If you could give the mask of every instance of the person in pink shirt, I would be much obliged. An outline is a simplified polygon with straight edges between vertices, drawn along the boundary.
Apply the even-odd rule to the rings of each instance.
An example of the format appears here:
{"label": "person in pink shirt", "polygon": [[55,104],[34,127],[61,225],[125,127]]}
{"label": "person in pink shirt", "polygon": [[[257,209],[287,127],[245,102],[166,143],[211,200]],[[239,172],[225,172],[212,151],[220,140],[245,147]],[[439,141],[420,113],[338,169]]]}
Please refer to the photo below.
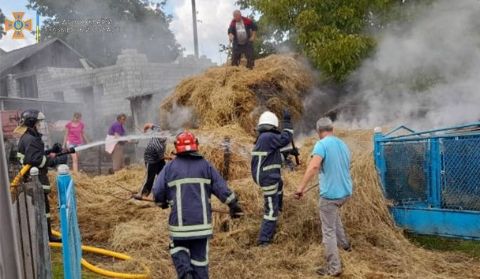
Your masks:
{"label": "person in pink shirt", "polygon": [[[81,120],[82,115],[78,112],[75,112],[71,121],[66,124],[65,128],[65,134],[64,141],[63,145],[68,148],[74,148],[87,142],[87,140],[84,131],[84,124]],[[79,158],[78,153],[71,153],[73,173],[78,173],[78,162]]]}

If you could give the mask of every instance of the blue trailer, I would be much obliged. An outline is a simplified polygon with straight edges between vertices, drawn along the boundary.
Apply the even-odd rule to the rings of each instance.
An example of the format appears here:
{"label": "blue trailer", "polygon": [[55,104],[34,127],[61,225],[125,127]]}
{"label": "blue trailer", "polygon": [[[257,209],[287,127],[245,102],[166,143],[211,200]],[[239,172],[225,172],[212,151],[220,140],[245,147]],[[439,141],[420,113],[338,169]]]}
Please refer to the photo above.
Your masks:
{"label": "blue trailer", "polygon": [[385,134],[377,129],[374,136],[374,158],[385,196],[392,201],[393,205],[390,210],[397,225],[415,233],[455,237],[480,240],[480,122],[464,125],[420,132],[401,126]]}

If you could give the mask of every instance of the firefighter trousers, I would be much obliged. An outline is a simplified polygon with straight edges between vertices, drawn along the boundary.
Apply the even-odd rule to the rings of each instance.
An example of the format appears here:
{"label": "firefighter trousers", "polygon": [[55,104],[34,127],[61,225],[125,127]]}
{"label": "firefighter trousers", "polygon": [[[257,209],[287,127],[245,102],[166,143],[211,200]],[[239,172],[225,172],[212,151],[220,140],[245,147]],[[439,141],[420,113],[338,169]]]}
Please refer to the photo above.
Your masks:
{"label": "firefighter trousers", "polygon": [[264,197],[264,212],[263,219],[260,230],[258,240],[258,244],[265,243],[269,243],[272,241],[276,231],[277,221],[279,214],[283,208],[283,182],[280,180],[277,184],[269,186],[262,186]]}
{"label": "firefighter trousers", "polygon": [[170,245],[170,253],[179,279],[186,278],[189,274],[194,279],[209,279],[208,270],[208,252],[209,238],[201,238],[203,239],[183,240],[173,240]]}
{"label": "firefighter trousers", "polygon": [[52,234],[51,223],[50,205],[49,198],[48,199],[50,191],[51,193],[51,188],[46,169],[41,169],[43,170],[40,170],[39,178],[39,182],[41,183],[44,193],[45,205],[45,211],[47,222],[47,229],[49,240],[52,242],[60,242],[60,239],[59,239]]}

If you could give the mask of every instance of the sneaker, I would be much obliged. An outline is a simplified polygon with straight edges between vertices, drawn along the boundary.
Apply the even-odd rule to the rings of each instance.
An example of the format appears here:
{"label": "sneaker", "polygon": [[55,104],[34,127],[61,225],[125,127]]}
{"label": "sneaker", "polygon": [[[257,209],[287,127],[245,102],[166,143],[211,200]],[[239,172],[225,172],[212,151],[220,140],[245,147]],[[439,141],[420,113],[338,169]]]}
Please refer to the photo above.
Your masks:
{"label": "sneaker", "polygon": [[327,268],[323,267],[316,269],[316,273],[321,276],[327,276],[338,277],[340,276],[342,272],[341,271],[336,273],[333,273],[333,274],[328,271]]}
{"label": "sneaker", "polygon": [[264,248],[269,246],[271,243],[267,241],[258,241],[257,244],[257,246]]}

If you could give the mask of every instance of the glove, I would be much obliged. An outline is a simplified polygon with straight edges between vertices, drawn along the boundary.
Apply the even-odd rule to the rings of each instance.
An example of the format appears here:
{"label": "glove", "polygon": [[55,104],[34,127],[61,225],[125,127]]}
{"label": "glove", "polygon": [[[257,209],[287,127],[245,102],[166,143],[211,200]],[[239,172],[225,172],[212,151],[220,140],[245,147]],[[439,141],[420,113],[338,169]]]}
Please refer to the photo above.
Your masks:
{"label": "glove", "polygon": [[298,148],[294,147],[296,148],[292,148],[292,150],[290,152],[291,155],[295,156],[299,156],[300,154]]}
{"label": "glove", "polygon": [[232,204],[230,206],[230,216],[233,220],[234,219],[238,218],[244,215],[243,212],[243,211],[240,207],[237,202],[232,202]]}
{"label": "glove", "polygon": [[52,148],[45,150],[45,154],[48,155],[51,153],[55,153],[56,154],[61,152],[62,150],[62,145],[60,143],[56,143],[54,144],[53,144]]}
{"label": "glove", "polygon": [[293,125],[291,121],[291,116],[287,108],[283,112],[283,119],[282,123],[283,129],[288,131],[292,133],[293,135]]}

